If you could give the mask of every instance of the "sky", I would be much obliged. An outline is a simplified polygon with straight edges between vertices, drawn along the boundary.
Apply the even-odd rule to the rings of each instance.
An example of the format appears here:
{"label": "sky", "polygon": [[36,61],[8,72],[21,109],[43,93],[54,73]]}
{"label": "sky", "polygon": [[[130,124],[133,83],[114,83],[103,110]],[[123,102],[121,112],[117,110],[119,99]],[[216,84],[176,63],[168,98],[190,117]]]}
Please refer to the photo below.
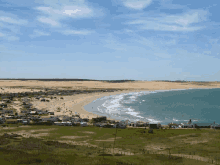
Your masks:
{"label": "sky", "polygon": [[162,80],[209,81],[220,81],[220,16],[220,0],[186,0],[182,1],[178,0],[18,0],[0,0],[0,78],[71,78],[105,80],[120,80],[124,79],[131,80]]}

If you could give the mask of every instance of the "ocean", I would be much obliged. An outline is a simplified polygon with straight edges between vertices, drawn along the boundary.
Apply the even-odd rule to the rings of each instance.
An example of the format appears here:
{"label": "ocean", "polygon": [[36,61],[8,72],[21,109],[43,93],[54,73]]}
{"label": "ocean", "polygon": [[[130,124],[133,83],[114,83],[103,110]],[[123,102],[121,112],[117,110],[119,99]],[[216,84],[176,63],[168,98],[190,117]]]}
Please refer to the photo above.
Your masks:
{"label": "ocean", "polygon": [[167,90],[147,91],[128,93],[103,97],[98,99],[87,105],[84,108],[88,111],[98,115],[105,116],[113,119],[120,120],[129,120],[133,122],[140,121],[155,123],[167,124],[172,122],[175,123],[187,123],[191,119],[193,123],[211,123],[215,122],[220,124],[220,89],[194,89],[180,90],[182,89],[174,90]]}

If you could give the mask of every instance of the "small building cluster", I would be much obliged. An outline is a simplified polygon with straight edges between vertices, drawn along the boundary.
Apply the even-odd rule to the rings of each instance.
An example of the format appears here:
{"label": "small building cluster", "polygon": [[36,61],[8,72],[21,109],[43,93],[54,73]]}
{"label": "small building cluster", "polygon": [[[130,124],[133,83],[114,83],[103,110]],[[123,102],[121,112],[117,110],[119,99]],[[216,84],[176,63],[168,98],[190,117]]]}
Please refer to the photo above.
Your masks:
{"label": "small building cluster", "polygon": [[209,128],[216,129],[220,129],[220,125],[214,122],[215,123],[199,123],[195,122],[197,123],[192,123],[191,118],[188,123],[183,123],[179,124],[175,123],[170,123],[168,124],[169,128],[175,128],[173,129],[182,128],[195,128],[193,129],[198,128]]}
{"label": "small building cluster", "polygon": [[[112,92],[115,90],[113,89],[109,90],[83,91],[74,90],[64,91],[52,91],[46,90],[46,92],[34,92],[16,93],[6,94],[4,95],[0,94],[1,99],[0,106],[0,124],[29,124],[48,125],[71,126],[80,126],[85,127],[91,125],[99,127],[108,128],[119,128],[123,129],[127,127],[149,127],[150,130],[163,128],[161,124],[157,124],[139,121],[135,122],[130,122],[129,120],[123,121],[108,120],[105,116],[94,118],[90,120],[87,118],[81,118],[80,115],[72,115],[71,117],[67,116],[55,116],[56,113],[45,110],[40,110],[36,108],[32,108],[32,104],[30,102],[29,96],[34,96],[34,98],[43,102],[50,102],[50,100],[43,98],[41,94],[50,95],[50,99],[56,99],[59,95],[59,99],[64,99],[61,95],[70,95],[83,93],[100,92]],[[178,124],[176,123],[169,123],[167,127],[176,129],[179,128],[207,128],[220,129],[220,125],[215,123],[192,123],[190,119],[187,124],[185,123]],[[22,98],[22,109],[19,114],[12,109],[8,108],[13,101],[13,97]]]}

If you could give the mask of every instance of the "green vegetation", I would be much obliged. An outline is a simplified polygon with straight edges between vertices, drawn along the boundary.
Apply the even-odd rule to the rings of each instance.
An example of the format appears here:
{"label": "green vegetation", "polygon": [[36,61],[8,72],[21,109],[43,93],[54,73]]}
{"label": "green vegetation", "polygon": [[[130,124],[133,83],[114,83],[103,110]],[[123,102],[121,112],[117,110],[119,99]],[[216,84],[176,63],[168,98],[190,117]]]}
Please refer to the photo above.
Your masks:
{"label": "green vegetation", "polygon": [[[137,165],[142,164],[197,164],[201,165],[209,163],[210,164],[220,164],[220,130],[203,129],[199,130],[195,129],[179,129],[154,130],[154,134],[149,134],[147,129],[132,128],[122,129],[117,129],[117,133],[115,137],[116,129],[109,128],[89,127],[75,127],[53,126],[23,126],[18,127],[14,125],[9,125],[9,129],[3,128],[0,129],[0,134],[8,133],[8,134],[12,133],[21,135],[21,137],[12,137],[0,136],[0,161],[4,164],[89,164],[94,165],[100,164],[118,165],[133,164]],[[29,138],[25,138],[27,134]]]}

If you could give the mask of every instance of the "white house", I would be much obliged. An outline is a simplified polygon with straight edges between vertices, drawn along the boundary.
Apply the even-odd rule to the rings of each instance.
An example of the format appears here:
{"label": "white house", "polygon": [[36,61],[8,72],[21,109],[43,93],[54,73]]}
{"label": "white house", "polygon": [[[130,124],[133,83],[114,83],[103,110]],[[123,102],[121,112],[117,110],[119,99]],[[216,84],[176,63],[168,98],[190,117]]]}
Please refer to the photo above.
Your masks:
{"label": "white house", "polygon": [[83,127],[84,126],[88,126],[87,122],[82,122],[79,124]]}

